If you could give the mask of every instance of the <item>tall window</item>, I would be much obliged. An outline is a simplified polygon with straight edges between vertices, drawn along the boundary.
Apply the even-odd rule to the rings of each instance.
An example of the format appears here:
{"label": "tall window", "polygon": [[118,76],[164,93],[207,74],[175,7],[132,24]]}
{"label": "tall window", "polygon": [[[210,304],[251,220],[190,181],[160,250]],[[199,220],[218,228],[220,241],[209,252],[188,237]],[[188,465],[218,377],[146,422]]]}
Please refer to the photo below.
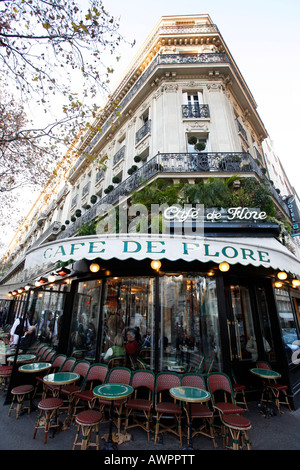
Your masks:
{"label": "tall window", "polygon": [[168,276],[161,279],[161,330],[162,346],[160,352],[161,369],[184,371],[195,369],[203,360],[214,360],[214,368],[221,370],[221,351],[217,304],[216,283],[212,278],[200,275],[191,276],[186,275]]}

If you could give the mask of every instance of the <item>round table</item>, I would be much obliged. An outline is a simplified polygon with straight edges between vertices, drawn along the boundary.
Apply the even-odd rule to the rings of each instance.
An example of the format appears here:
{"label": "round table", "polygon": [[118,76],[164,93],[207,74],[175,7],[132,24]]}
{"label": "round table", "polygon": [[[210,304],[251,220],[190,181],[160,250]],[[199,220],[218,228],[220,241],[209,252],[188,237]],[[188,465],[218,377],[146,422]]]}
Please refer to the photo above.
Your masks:
{"label": "round table", "polygon": [[189,423],[188,422],[189,432],[188,442],[184,450],[193,450],[192,438],[192,434],[191,430],[192,426],[191,405],[193,403],[200,403],[205,402],[210,400],[211,396],[209,392],[205,390],[199,388],[187,386],[182,386],[176,387],[171,388],[169,392],[171,396],[177,400],[183,401],[188,403]]}
{"label": "round table", "polygon": [[70,372],[57,372],[46,375],[43,380],[46,384],[55,385],[53,386],[58,386],[59,393],[58,394],[59,396],[62,385],[70,384],[76,382],[80,377],[80,375],[76,373]]}
{"label": "round table", "polygon": [[16,350],[17,349],[7,348],[0,348],[0,363],[2,364],[6,364],[8,359],[7,358],[12,355],[15,354]]}
{"label": "round table", "polygon": [[113,383],[111,384],[103,384],[96,387],[93,390],[94,395],[99,398],[110,401],[111,402],[110,406],[109,423],[109,435],[108,440],[100,450],[113,450],[117,449],[117,444],[113,443],[112,436],[113,411],[113,409],[115,400],[125,399],[133,393],[133,388],[129,385]]}
{"label": "round table", "polygon": [[[262,379],[263,383],[262,398],[266,390],[268,393],[268,385],[266,381],[273,380],[275,380],[281,377],[281,374],[275,371],[270,369],[258,368],[252,368],[254,369],[250,369],[250,372],[258,377]],[[269,402],[271,401],[269,400],[270,390],[268,394],[267,392],[267,398],[266,402],[265,417],[276,416],[276,412],[271,408]]]}
{"label": "round table", "polygon": [[30,363],[20,366],[18,370],[21,372],[28,373],[38,373],[46,370],[50,368],[51,367],[51,363],[43,362],[39,362],[41,363]]}
{"label": "round table", "polygon": [[[29,362],[35,359],[36,357],[35,355],[31,354],[18,354],[16,361],[18,363],[25,362]],[[9,362],[13,362],[15,359],[15,355],[11,355],[13,356],[8,357],[7,361]]]}

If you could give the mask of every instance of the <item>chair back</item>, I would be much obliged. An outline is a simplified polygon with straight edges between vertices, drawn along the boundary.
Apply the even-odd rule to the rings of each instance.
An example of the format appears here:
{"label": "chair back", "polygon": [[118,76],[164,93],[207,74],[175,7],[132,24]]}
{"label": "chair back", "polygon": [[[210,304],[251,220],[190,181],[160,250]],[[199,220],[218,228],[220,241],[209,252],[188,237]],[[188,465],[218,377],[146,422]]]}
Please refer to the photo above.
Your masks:
{"label": "chair back", "polygon": [[115,367],[125,367],[126,365],[127,360],[126,356],[116,356],[109,359],[108,364],[108,368],[111,369]]}
{"label": "chair back", "polygon": [[[172,372],[162,372],[157,374],[155,388],[155,400],[156,404],[162,401],[163,396],[163,392],[169,391],[172,387],[177,387],[181,385],[181,381],[179,377],[176,373]],[[170,395],[166,395],[166,399],[170,399]]]}
{"label": "chair back", "polygon": [[84,380],[84,385],[86,388],[88,384],[90,388],[93,388],[93,383],[102,384],[104,383],[108,373],[108,366],[105,364],[100,363],[102,364],[92,364],[89,368],[86,376]]}
{"label": "chair back", "polygon": [[129,385],[131,377],[131,370],[125,367],[116,367],[112,369],[111,369],[108,376],[107,381],[107,383],[117,383]]}
{"label": "chair back", "polygon": [[48,347],[42,352],[42,353],[39,357],[39,361],[44,361],[46,357],[52,350],[52,348]]}
{"label": "chair back", "polygon": [[42,345],[36,353],[36,356],[39,361],[45,352],[46,351],[48,350],[48,346]]}
{"label": "chair back", "polygon": [[44,359],[47,363],[48,362],[52,363],[53,360],[56,355],[56,352],[55,351],[51,349],[45,356]]}
{"label": "chair back", "polygon": [[196,387],[201,389],[206,390],[205,380],[204,379],[202,375],[193,373],[185,373],[181,378],[181,385],[184,386]]}
{"label": "chair back", "polygon": [[90,366],[90,365],[89,361],[85,360],[79,360],[78,362],[77,360],[70,371],[78,374],[83,378],[85,377],[87,373]]}
{"label": "chair back", "polygon": [[256,366],[257,364],[257,368],[259,368],[271,370],[271,367],[269,363],[265,361],[257,361]]}
{"label": "chair back", "polygon": [[204,374],[209,374],[212,370],[214,362],[215,361],[211,358],[209,357],[207,358],[206,358],[202,364],[202,368],[201,373]]}
{"label": "chair back", "polygon": [[70,372],[74,365],[76,361],[76,358],[72,357],[68,357],[70,358],[66,358],[59,370],[59,372]]}
{"label": "chair back", "polygon": [[131,384],[134,389],[136,389],[140,387],[144,387],[151,391],[152,392],[154,392],[155,380],[155,376],[153,372],[148,370],[137,370],[132,373],[131,380]]}
{"label": "chair back", "polygon": [[[208,391],[211,393],[213,405],[216,403],[216,394],[219,392],[223,392],[223,402],[224,401],[228,401],[228,396],[233,404],[236,404],[235,400],[232,386],[230,378],[225,373],[219,372],[213,372],[208,375],[207,380]],[[222,400],[218,398],[218,401],[222,401]]]}
{"label": "chair back", "polygon": [[54,358],[51,369],[53,370],[57,370],[62,366],[66,359],[66,355],[62,354],[59,354],[54,357]]}

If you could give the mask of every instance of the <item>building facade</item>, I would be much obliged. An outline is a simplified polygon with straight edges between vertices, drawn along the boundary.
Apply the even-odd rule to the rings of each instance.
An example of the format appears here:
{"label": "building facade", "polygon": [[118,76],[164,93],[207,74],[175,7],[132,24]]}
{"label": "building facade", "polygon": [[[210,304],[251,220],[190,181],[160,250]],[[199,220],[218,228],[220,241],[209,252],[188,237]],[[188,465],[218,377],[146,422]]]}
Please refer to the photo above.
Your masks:
{"label": "building facade", "polygon": [[[285,189],[298,201],[279,161],[271,161],[266,150],[269,136],[256,110],[256,103],[217,27],[207,14],[161,18],[89,131],[78,140],[76,156],[72,152],[59,164],[56,177],[44,188],[30,213],[19,228],[4,258],[6,270],[1,280],[1,302],[8,308],[7,323],[28,310],[32,323],[37,324],[40,339],[53,345],[58,351],[95,361],[107,360],[106,353],[120,336],[126,339],[127,329],[134,329],[140,346],[139,357],[153,370],[189,370],[202,361],[214,369],[234,374],[254,392],[258,386],[249,372],[258,358],[269,361],[289,384],[289,394],[296,408],[300,404],[300,370],[297,359],[299,335],[300,294],[296,284],[300,278],[299,245],[287,201]],[[272,178],[270,172],[274,168],[278,178]],[[132,368],[136,358],[134,353],[130,359]]]}

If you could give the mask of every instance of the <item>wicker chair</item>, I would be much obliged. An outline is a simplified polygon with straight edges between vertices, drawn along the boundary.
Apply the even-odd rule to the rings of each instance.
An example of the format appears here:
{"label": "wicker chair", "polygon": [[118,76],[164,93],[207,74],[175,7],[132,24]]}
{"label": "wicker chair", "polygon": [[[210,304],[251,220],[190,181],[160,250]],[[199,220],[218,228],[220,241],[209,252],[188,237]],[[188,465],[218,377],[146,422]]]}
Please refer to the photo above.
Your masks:
{"label": "wicker chair", "polygon": [[[200,420],[205,422],[197,430],[193,431],[192,438],[197,434],[201,434],[212,439],[213,441],[213,446],[217,447],[215,439],[215,434],[213,425],[214,421],[214,415],[213,411],[209,408],[208,403],[191,403],[191,421],[196,420]],[[205,380],[203,376],[199,374],[187,373],[182,376],[181,381],[182,386],[196,387],[201,389],[206,390]],[[189,413],[186,407],[184,407],[186,412],[187,422],[189,422]],[[188,442],[190,438],[189,433],[190,429],[188,426]]]}
{"label": "wicker chair", "polygon": [[[116,383],[128,385],[130,384],[131,377],[131,373],[130,369],[123,367],[117,367],[110,370],[105,383]],[[119,400],[114,400],[114,407],[117,414],[117,425],[118,433],[120,433],[121,427],[121,418],[122,414],[123,406],[127,399],[123,399]],[[102,412],[106,406],[109,407],[111,406],[111,401],[99,398],[98,397],[98,402],[100,406],[100,412]]]}
{"label": "wicker chair", "polygon": [[[288,386],[284,384],[276,382],[278,380],[271,379],[266,383],[265,381],[262,393],[260,403],[262,406],[262,402],[265,401],[264,395],[266,391],[270,390],[274,396],[275,400],[276,408],[277,406],[278,413],[283,413],[280,408],[280,404],[287,405],[289,410],[291,411],[291,407],[288,398],[287,394]],[[257,367],[265,369],[272,370],[272,369],[269,363],[265,361],[257,361]],[[283,394],[284,401],[280,400],[280,394]]]}
{"label": "wicker chair", "polygon": [[[76,446],[79,445],[81,446],[81,450],[86,450],[88,447],[95,446],[97,451],[99,448],[99,425],[102,419],[102,413],[95,410],[86,410],[79,413],[76,417],[76,422],[78,426],[73,445],[73,450],[75,450]],[[95,431],[96,437],[96,442],[91,442],[91,436],[93,431]],[[78,443],[78,439],[80,432],[81,430],[82,436],[82,440]]]}
{"label": "wicker chair", "polygon": [[[80,390],[74,393],[73,406],[73,418],[77,413],[78,408],[81,407],[88,406],[88,408],[93,409],[96,398],[93,392],[93,388],[97,385],[99,385],[105,382],[108,372],[108,366],[105,364],[92,364],[90,367]],[[80,406],[80,402],[82,403]]]}
{"label": "wicker chair", "polygon": [[[76,361],[76,359],[72,357],[68,357],[70,358],[66,358],[61,366],[58,370],[60,372],[70,372],[72,369]],[[57,394],[59,390],[59,387],[55,385],[47,384],[43,381],[43,388],[44,386],[43,395],[43,399],[45,399],[48,391],[51,391],[53,395]]]}
{"label": "wicker chair", "polygon": [[[182,409],[175,401],[171,401],[169,391],[172,387],[176,387],[182,385],[179,377],[176,373],[168,372],[162,372],[157,374],[156,380],[155,393],[156,422],[154,443],[157,443],[159,434],[167,432],[171,432],[178,436],[181,444],[182,444],[182,436],[181,425]],[[161,419],[164,418],[171,417],[177,422],[172,426],[166,426],[161,423]]]}
{"label": "wicker chair", "polygon": [[[129,401],[125,403],[126,413],[125,427],[124,432],[126,433],[128,429],[138,426],[147,432],[148,443],[150,439],[150,428],[151,414],[153,406],[155,380],[155,376],[153,372],[146,370],[138,370],[133,373],[132,377],[131,384],[134,389],[134,397],[129,399]],[[142,421],[136,416],[136,412],[141,412],[146,421]],[[129,418],[132,413],[133,415],[133,423],[129,426]],[[143,395],[147,394],[148,396],[144,397]]]}
{"label": "wicker chair", "polygon": [[214,409],[219,415],[234,414],[243,414],[245,410],[241,407],[237,405],[235,399],[233,390],[230,378],[224,373],[218,372],[214,372],[209,374],[207,378],[207,385],[212,397],[212,401]]}

